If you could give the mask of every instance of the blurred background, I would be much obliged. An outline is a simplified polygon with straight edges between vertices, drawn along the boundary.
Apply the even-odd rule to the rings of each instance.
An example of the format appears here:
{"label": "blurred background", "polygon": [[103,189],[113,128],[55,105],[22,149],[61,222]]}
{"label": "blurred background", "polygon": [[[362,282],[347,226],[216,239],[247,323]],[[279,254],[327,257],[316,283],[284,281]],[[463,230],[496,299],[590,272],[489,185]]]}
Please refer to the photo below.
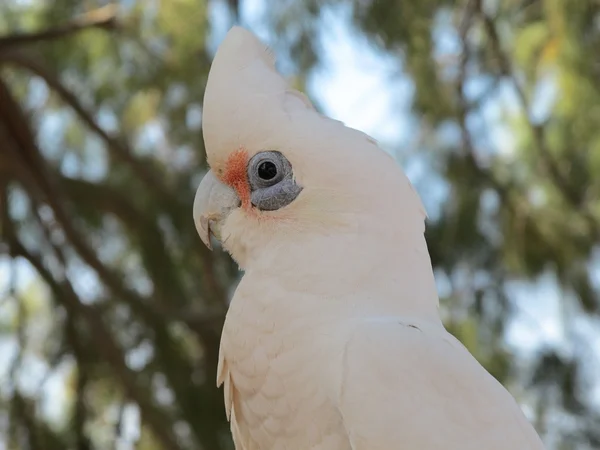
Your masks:
{"label": "blurred background", "polygon": [[600,4],[594,0],[328,0],[226,0],[124,0],[114,3],[98,0],[0,0],[0,449],[141,449],[232,449],[221,393],[215,386],[216,355],[226,304],[241,274],[224,252],[209,252],[199,241],[191,216],[194,192],[205,169],[201,123],[203,91],[213,51],[234,22],[250,28],[275,49],[280,70],[324,112],[377,138],[383,148],[397,158],[422,196],[429,215],[427,236],[447,326],[512,393],[551,449],[600,449]]}

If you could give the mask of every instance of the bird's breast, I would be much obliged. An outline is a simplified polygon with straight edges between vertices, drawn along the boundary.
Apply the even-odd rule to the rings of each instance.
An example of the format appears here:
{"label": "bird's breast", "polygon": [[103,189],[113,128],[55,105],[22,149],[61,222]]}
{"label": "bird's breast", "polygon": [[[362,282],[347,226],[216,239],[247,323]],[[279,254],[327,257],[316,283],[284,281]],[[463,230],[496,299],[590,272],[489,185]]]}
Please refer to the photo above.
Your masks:
{"label": "bird's breast", "polygon": [[223,332],[221,352],[231,381],[232,429],[245,450],[257,449],[300,448],[308,449],[349,450],[350,446],[345,434],[339,413],[334,402],[335,395],[329,370],[336,356],[343,352],[334,350],[331,338],[331,331],[322,321],[308,322],[292,315],[290,311],[285,312],[257,306],[251,310],[246,303],[240,307],[232,303]]}

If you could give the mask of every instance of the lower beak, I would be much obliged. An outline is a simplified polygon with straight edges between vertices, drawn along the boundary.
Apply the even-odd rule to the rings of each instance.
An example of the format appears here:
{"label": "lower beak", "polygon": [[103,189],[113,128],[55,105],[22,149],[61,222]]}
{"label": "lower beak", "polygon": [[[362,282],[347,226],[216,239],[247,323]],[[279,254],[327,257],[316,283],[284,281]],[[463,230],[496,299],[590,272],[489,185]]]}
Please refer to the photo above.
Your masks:
{"label": "lower beak", "polygon": [[203,243],[210,249],[212,249],[210,238],[211,233],[216,239],[220,239],[220,228],[223,221],[232,210],[240,205],[240,201],[236,193],[233,189],[219,181],[211,169],[203,178],[197,190],[194,201],[193,210],[194,221],[199,235]]}

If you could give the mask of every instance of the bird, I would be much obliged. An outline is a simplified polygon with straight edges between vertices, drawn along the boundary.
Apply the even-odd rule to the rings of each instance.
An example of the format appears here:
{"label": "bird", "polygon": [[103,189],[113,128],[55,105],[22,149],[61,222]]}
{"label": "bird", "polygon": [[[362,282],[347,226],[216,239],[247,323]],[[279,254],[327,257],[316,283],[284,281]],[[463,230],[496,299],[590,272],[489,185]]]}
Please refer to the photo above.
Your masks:
{"label": "bird", "polygon": [[425,235],[426,212],[421,199],[401,167],[373,138],[319,112],[305,95],[292,87],[276,68],[274,53],[248,29],[236,26],[229,30],[215,53],[208,76],[203,103],[202,129],[209,168],[196,190],[192,216],[201,241],[210,248],[213,237],[244,272],[228,307],[220,342],[217,385],[223,387],[225,408],[236,450],[541,450],[544,444],[512,396],[443,325],[439,311],[439,299]]}

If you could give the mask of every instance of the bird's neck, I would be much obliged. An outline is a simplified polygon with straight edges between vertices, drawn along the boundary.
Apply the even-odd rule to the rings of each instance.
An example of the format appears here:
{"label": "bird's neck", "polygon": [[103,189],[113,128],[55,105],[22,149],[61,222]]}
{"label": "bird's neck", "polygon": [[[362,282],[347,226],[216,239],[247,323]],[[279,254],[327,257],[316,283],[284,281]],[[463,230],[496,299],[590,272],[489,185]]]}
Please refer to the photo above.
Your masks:
{"label": "bird's neck", "polygon": [[398,238],[382,243],[381,238],[358,240],[351,236],[327,237],[296,241],[277,248],[263,264],[250,268],[248,276],[268,276],[275,283],[284,285],[284,291],[305,294],[307,304],[301,306],[302,310],[330,311],[334,315],[348,314],[362,317],[409,316],[439,322],[438,297],[430,259],[422,232],[419,236]]}

